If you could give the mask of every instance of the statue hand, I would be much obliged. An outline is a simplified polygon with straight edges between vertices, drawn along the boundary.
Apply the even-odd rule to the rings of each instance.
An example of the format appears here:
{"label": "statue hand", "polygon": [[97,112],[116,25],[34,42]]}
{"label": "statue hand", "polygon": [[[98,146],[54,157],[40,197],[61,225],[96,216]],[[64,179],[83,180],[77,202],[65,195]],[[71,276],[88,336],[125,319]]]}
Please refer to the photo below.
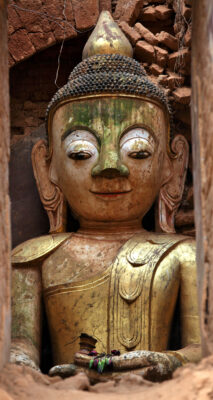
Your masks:
{"label": "statue hand", "polygon": [[124,371],[122,372],[129,371],[139,369],[138,373],[142,376],[147,379],[159,381],[171,377],[172,373],[176,368],[181,366],[182,364],[177,357],[171,353],[173,352],[167,353],[155,352],[143,350],[137,350],[139,351],[134,351],[120,355],[115,356],[111,355],[102,355],[97,357],[93,357],[85,354],[80,353],[76,353],[75,358],[76,364],[86,367],[97,369],[101,373],[106,371],[110,368],[115,372]]}
{"label": "statue hand", "polygon": [[148,367],[155,366],[160,364],[168,367],[173,370],[182,365],[180,361],[170,352],[156,352],[144,350],[137,350],[133,351],[117,356],[113,357],[113,369],[118,370],[116,371],[131,369]]}
{"label": "statue hand", "polygon": [[10,363],[14,363],[15,364],[28,366],[40,372],[41,372],[39,367],[38,366],[35,362],[35,361],[31,359],[29,355],[28,355],[23,352],[19,351],[16,349],[11,349],[10,354]]}
{"label": "statue hand", "polygon": [[175,351],[172,355],[172,352],[158,352],[146,351],[140,350],[142,351],[135,351],[124,354],[118,357],[113,358],[113,370],[118,371],[123,371],[135,369],[137,373],[145,379],[159,382],[172,377],[172,374],[176,368],[182,366],[180,359],[175,356]]}
{"label": "statue hand", "polygon": [[69,377],[75,375],[76,373],[76,366],[73,364],[60,364],[62,365],[57,365],[53,367],[49,370],[49,376],[53,377],[54,376],[59,376],[63,378]]}

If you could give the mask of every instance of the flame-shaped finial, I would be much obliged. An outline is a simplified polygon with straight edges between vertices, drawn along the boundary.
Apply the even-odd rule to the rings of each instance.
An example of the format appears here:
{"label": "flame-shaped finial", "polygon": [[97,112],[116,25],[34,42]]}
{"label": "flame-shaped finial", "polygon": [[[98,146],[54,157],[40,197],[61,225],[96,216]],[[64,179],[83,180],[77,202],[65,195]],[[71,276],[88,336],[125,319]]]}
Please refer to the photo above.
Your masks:
{"label": "flame-shaped finial", "polygon": [[85,59],[92,56],[99,54],[118,54],[130,57],[134,56],[133,55],[133,50],[131,45],[129,41],[121,30],[108,11],[103,11],[100,15],[96,26],[93,32],[89,38],[83,50],[82,58]]}

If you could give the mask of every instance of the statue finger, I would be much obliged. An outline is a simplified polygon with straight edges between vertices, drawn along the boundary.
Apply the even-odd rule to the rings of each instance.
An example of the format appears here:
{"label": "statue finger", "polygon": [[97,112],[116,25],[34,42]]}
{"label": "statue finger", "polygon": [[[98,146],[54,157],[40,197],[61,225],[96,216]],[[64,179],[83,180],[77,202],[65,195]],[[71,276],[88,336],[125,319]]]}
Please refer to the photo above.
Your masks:
{"label": "statue finger", "polygon": [[49,370],[49,376],[53,377],[55,376],[59,376],[63,378],[69,377],[75,375],[76,373],[76,366],[73,364],[64,364],[60,365],[57,365],[53,367]]}
{"label": "statue finger", "polygon": [[154,382],[161,382],[168,379],[171,379],[172,375],[172,371],[165,365],[160,363],[159,364],[147,367],[137,373],[145,379]]}
{"label": "statue finger", "polygon": [[118,371],[121,370],[127,370],[136,368],[140,368],[147,367],[153,364],[153,361],[149,354],[152,352],[146,351],[133,351],[131,352],[122,354],[122,355],[113,357],[113,369]]}
{"label": "statue finger", "polygon": [[81,352],[77,352],[76,354],[75,352],[74,360],[77,365],[79,365],[83,367],[89,367],[91,360],[95,359],[94,358],[93,356],[88,356],[90,355]]}

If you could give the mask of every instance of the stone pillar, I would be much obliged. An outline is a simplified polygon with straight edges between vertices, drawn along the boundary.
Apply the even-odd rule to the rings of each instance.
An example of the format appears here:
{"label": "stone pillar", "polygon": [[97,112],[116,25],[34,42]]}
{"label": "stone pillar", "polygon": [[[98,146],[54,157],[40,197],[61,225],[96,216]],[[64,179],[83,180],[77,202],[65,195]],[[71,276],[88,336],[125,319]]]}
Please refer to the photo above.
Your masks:
{"label": "stone pillar", "polygon": [[206,0],[194,0],[193,5],[193,22],[192,45],[192,130],[194,174],[195,224],[196,222],[197,246],[197,255],[199,295],[203,356],[213,354],[213,2]]}
{"label": "stone pillar", "polygon": [[10,205],[8,191],[8,171],[9,149],[10,134],[9,131],[9,101],[8,78],[8,63],[7,40],[7,17],[6,10],[7,0],[0,0],[0,368],[8,361],[10,342]]}

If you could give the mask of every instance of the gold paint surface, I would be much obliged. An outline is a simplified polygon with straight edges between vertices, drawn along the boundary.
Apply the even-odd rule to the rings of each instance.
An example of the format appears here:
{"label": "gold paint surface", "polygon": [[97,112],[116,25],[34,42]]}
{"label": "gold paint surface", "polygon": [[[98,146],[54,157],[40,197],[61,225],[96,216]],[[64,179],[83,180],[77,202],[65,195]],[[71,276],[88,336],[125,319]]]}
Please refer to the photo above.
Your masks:
{"label": "gold paint surface", "polygon": [[129,41],[121,30],[108,11],[103,11],[100,15],[96,26],[93,32],[90,36],[83,50],[82,59],[84,59],[95,55],[102,54],[119,54],[125,56],[132,57],[133,53],[132,47]]}
{"label": "gold paint surface", "polygon": [[12,296],[12,312],[11,353],[19,357],[26,357],[37,367],[39,366],[40,358],[41,334],[41,277],[39,265],[35,265],[29,264],[21,265],[17,267],[13,264],[12,273],[12,286],[11,290]]}
{"label": "gold paint surface", "polygon": [[55,234],[42,236],[37,238],[31,239],[15,247],[12,252],[12,264],[19,264],[33,261],[38,260],[48,254],[55,249],[72,234],[68,233],[63,233],[61,234]]}
{"label": "gold paint surface", "polygon": [[[175,235],[163,235],[151,234],[146,232],[135,236],[126,242],[111,265],[104,272],[81,281],[81,271],[75,280],[70,282],[66,279],[60,285],[52,276],[51,286],[45,281],[48,286],[44,287],[45,303],[51,335],[55,363],[66,363],[73,362],[74,353],[80,350],[80,336],[83,332],[97,340],[96,348],[98,352],[109,352],[114,348],[118,349],[123,353],[127,351],[136,350],[167,351],[171,325],[179,289],[181,290],[181,314],[187,321],[182,327],[183,347],[195,343],[199,343],[199,329],[196,290],[196,265],[192,258],[195,246],[186,237]],[[49,257],[45,275],[49,266],[54,262],[54,253]],[[187,296],[184,289],[185,284],[189,278],[191,281]],[[190,267],[190,278],[185,273]]]}
{"label": "gold paint surface", "polygon": [[107,310],[109,306],[109,300],[107,294],[109,285],[110,271],[106,271],[103,275],[84,282],[79,282],[79,284],[75,284],[56,286],[45,292],[45,304],[48,316],[48,320],[51,330],[51,336],[55,364],[68,363],[74,361],[74,355],[80,348],[80,334],[85,333],[97,340],[96,350],[99,352],[107,352],[107,339],[108,333],[107,314]]}

